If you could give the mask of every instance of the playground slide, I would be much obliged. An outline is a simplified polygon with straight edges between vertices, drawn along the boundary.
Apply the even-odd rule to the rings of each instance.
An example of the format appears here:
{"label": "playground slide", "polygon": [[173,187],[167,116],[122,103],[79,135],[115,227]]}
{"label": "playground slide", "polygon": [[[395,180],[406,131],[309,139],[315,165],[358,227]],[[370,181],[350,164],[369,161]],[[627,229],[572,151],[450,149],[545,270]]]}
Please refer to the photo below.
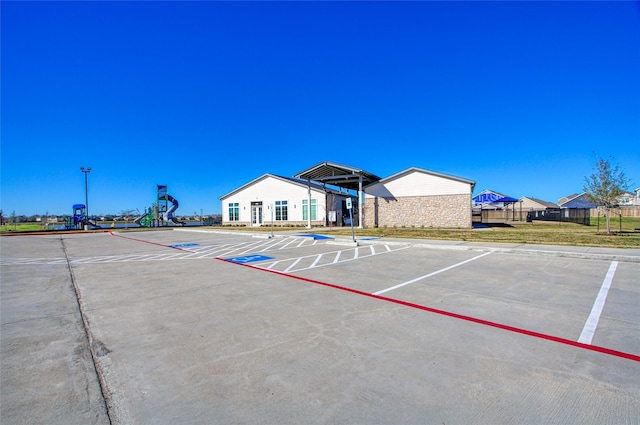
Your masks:
{"label": "playground slide", "polygon": [[169,221],[175,224],[183,225],[184,227],[185,223],[185,222],[180,221],[172,214],[178,209],[179,205],[178,201],[174,198],[171,195],[167,194],[167,200],[172,203],[172,205],[166,213],[166,221]]}
{"label": "playground slide", "polygon": [[134,219],[134,223],[140,225],[142,220],[147,217],[152,213],[149,212],[147,212],[142,215]]}

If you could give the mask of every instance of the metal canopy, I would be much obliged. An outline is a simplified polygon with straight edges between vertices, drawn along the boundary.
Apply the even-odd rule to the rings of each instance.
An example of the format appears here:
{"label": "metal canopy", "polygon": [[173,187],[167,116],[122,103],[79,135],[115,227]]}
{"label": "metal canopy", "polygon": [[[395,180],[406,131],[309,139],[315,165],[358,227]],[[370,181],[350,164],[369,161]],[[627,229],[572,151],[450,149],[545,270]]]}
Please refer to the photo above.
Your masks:
{"label": "metal canopy", "polygon": [[491,203],[501,203],[508,204],[515,203],[519,202],[519,200],[511,197],[506,196],[495,200]]}
{"label": "metal canopy", "polygon": [[347,189],[359,190],[361,181],[363,186],[379,180],[382,178],[363,170],[325,161],[293,176],[297,178],[319,182]]}

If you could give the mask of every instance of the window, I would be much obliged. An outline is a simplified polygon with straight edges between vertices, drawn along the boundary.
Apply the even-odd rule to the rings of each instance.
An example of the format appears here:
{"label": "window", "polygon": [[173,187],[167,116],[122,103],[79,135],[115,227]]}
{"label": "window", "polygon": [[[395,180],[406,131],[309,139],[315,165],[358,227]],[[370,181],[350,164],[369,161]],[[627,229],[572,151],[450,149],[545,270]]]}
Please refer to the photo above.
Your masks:
{"label": "window", "polygon": [[287,221],[288,219],[288,204],[287,206],[288,201],[276,201],[275,204],[275,220],[278,221]]}
{"label": "window", "polygon": [[[309,200],[307,199],[302,201],[303,220],[308,220],[308,206]],[[317,200],[312,198],[311,203],[311,221],[316,220],[316,209]]]}
{"label": "window", "polygon": [[239,221],[239,203],[229,203],[229,221]]}

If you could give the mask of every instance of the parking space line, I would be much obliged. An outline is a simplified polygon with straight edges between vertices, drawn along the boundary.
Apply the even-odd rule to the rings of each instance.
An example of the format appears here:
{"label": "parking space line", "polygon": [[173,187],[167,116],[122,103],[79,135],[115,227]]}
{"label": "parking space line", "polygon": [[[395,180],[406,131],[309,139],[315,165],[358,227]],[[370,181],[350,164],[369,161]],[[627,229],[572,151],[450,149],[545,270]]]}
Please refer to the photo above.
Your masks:
{"label": "parking space line", "polygon": [[283,272],[286,273],[294,267],[299,262],[300,262],[303,257],[299,257],[301,258],[298,258]]}
{"label": "parking space line", "polygon": [[578,340],[579,343],[591,344],[592,339],[596,330],[606,299],[610,287],[618,264],[618,261],[612,261],[593,306],[590,314],[585,324],[581,334]]}
{"label": "parking space line", "polygon": [[284,249],[288,246],[296,241],[296,239],[292,239],[292,240],[283,246],[279,248],[280,250]]}
{"label": "parking space line", "polygon": [[320,260],[322,258],[323,254],[319,254],[312,264],[311,264],[310,268],[311,268],[315,267]]}
{"label": "parking space line", "polygon": [[339,263],[338,262],[342,251],[338,251],[336,254],[336,255],[332,263],[333,264]]}
{"label": "parking space line", "polygon": [[272,273],[277,275],[302,281],[332,288],[351,293],[416,309],[482,325],[528,336],[562,344],[617,357],[626,359],[640,363],[640,355],[620,351],[604,347],[587,344],[564,338],[499,323],[434,308],[380,295],[370,293],[347,287],[320,281],[296,275],[284,273],[279,271],[262,268],[249,264],[234,263],[228,260],[221,258],[216,259],[235,265],[246,267],[254,270]]}
{"label": "parking space line", "polygon": [[261,252],[267,251],[267,250],[275,248],[278,245],[286,241],[288,239],[282,238],[271,245],[267,247],[260,251]]}
{"label": "parking space line", "polygon": [[491,254],[491,252],[487,252],[472,258],[455,264],[447,267],[428,274],[388,288],[373,293],[373,295],[379,295],[399,288],[416,282],[424,279],[441,273],[457,267],[475,260]]}

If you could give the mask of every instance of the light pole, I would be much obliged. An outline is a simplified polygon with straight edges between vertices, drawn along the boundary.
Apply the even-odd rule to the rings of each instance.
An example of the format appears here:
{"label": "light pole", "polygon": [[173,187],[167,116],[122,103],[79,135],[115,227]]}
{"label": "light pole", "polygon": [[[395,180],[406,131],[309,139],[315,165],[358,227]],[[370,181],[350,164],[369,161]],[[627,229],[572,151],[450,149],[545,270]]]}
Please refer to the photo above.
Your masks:
{"label": "light pole", "polygon": [[83,171],[85,178],[85,217],[84,230],[89,230],[89,215],[88,194],[88,174],[91,170],[91,166],[85,169],[85,167],[80,167],[82,173]]}

